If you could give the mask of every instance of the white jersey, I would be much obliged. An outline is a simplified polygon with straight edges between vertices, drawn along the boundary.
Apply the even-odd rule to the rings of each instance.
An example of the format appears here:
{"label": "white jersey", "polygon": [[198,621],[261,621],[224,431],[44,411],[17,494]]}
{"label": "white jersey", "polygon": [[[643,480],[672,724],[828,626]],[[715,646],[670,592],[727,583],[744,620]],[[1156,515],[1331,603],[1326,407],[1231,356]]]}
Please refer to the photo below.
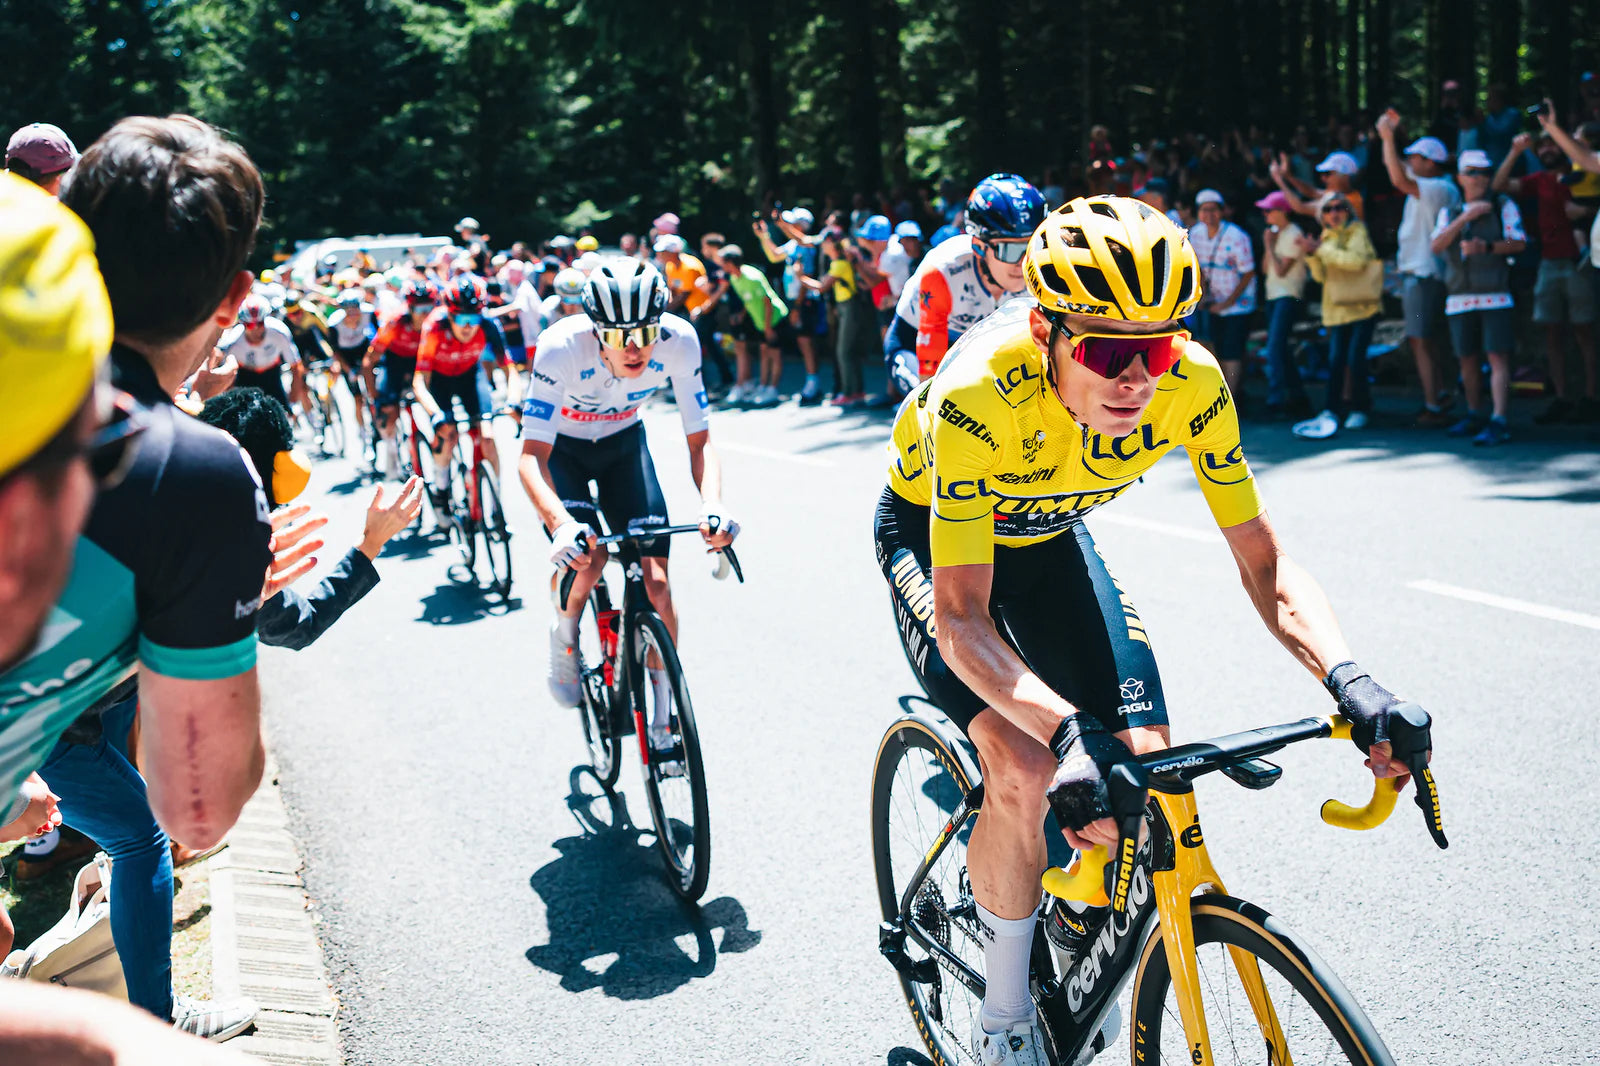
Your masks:
{"label": "white jersey", "polygon": [[233,355],[241,368],[256,372],[264,372],[284,364],[294,364],[300,360],[290,330],[279,319],[268,316],[264,321],[265,333],[259,343],[252,343],[246,338],[244,325],[236,324],[224,332],[217,345],[224,352]]}
{"label": "white jersey", "polygon": [[[902,289],[896,307],[896,316],[923,333],[936,329],[946,332],[938,348],[950,344],[997,307],[999,298],[987,288],[980,276],[982,257],[973,246],[972,237],[964,234],[944,241],[927,254]],[[919,348],[926,342],[919,335]],[[924,315],[930,320],[924,329]]]}
{"label": "white jersey", "polygon": [[643,373],[637,378],[614,378],[601,359],[599,341],[589,317],[580,313],[563,318],[549,326],[540,338],[523,407],[522,437],[552,443],[560,436],[585,440],[599,440],[629,428],[638,421],[638,408],[655,392],[671,383],[686,435],[706,430],[709,404],[701,377],[701,354],[698,339],[691,324],[677,315],[664,314],[660,321],[661,333]]}
{"label": "white jersey", "polygon": [[335,347],[349,349],[364,345],[370,340],[369,327],[372,323],[374,310],[371,304],[362,303],[358,312],[352,315],[344,308],[337,309],[328,317],[328,324],[333,335]]}
{"label": "white jersey", "polygon": [[542,332],[565,318],[582,314],[581,305],[564,303],[560,296],[553,293],[540,301],[537,317],[539,326],[530,342],[538,339]]}

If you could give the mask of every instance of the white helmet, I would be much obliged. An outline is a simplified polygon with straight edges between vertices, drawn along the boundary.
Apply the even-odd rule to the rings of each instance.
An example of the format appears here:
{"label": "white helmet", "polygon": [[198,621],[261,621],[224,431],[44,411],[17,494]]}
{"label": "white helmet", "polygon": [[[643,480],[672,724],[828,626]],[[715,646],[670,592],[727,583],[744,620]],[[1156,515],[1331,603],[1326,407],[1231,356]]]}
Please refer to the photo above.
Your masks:
{"label": "white helmet", "polygon": [[668,302],[668,286],[661,272],[652,264],[634,258],[614,257],[605,260],[590,273],[583,291],[582,301],[585,312],[598,327],[629,328],[654,323],[665,310]]}
{"label": "white helmet", "polygon": [[554,278],[553,287],[556,294],[564,299],[580,299],[587,281],[584,272],[573,267],[566,267],[558,272]]}

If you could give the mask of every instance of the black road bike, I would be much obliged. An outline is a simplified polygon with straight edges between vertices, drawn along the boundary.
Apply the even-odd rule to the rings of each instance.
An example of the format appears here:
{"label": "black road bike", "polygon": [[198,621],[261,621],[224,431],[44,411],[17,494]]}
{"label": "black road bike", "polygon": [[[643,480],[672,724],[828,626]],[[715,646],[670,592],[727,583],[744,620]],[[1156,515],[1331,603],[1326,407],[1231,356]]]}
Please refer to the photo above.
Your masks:
{"label": "black road bike", "polygon": [[[1049,905],[1035,932],[1029,980],[1048,1054],[1057,1065],[1083,1063],[1115,1037],[1112,1013],[1123,985],[1133,980],[1130,1046],[1134,1065],[1211,1066],[1216,1063],[1393,1065],[1391,1054],[1352,994],[1325,963],[1278,919],[1255,904],[1228,895],[1206,852],[1191,781],[1216,770],[1248,789],[1266,789],[1283,771],[1261,757],[1303,740],[1349,736],[1349,723],[1337,716],[1309,718],[1178,746],[1137,758],[1114,769],[1109,783],[1121,841],[1114,857],[1097,846],[1067,869],[1051,868],[1042,878]],[[966,738],[932,705],[908,696],[878,751],[872,787],[873,854],[882,915],[880,949],[899,975],[908,1006],[932,1058],[941,1065],[976,1062],[970,1039],[985,990],[978,919],[966,864],[966,844],[984,796],[974,751]],[[1419,706],[1402,705],[1392,726],[1397,756],[1410,767],[1417,785],[1417,802],[1437,846],[1446,847],[1438,796],[1428,764],[1429,717]],[[1343,828],[1372,829],[1392,813],[1399,793],[1391,781],[1376,781],[1372,800],[1361,809],[1328,800],[1322,819]]]}
{"label": "black road bike", "polygon": [[[700,531],[696,524],[632,527],[625,533],[599,536],[594,550],[612,552],[622,564],[625,582],[620,608],[615,607],[608,581],[603,577],[592,590],[580,619],[578,647],[581,689],[580,717],[591,769],[608,790],[615,784],[620,769],[622,740],[630,733],[637,735],[644,783],[657,839],[674,891],[690,902],[700,899],[708,884],[711,854],[709,809],[700,742],[689,692],[675,646],[665,623],[648,599],[637,545],[642,540]],[[655,690],[646,667],[664,670],[670,695],[670,747],[657,751],[648,741],[648,728],[655,719]],[[743,581],[742,570],[731,546],[720,551],[716,576],[722,578],[730,571]],[[565,608],[576,573],[568,569],[559,586],[559,603]]]}

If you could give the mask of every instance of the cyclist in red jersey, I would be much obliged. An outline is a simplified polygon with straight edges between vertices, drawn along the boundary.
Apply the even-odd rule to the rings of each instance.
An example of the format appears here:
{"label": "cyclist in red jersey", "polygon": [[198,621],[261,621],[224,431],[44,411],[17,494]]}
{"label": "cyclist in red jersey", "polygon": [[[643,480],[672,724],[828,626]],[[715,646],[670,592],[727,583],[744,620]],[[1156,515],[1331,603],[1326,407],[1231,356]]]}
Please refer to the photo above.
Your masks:
{"label": "cyclist in red jersey", "polygon": [[396,432],[396,422],[403,393],[414,377],[424,324],[437,305],[439,298],[437,289],[424,279],[407,282],[402,294],[408,310],[384,322],[368,349],[362,363],[364,373],[372,374],[376,366],[374,402],[378,410],[378,428],[380,436],[377,463],[379,476],[398,472],[400,468]]}
{"label": "cyclist in red jersey", "polygon": [[432,488],[435,511],[446,516],[451,457],[457,437],[451,402],[458,399],[467,414],[472,439],[481,443],[484,458],[499,479],[498,453],[492,433],[484,434],[481,427],[491,422],[494,410],[487,377],[479,365],[486,347],[494,351],[494,363],[507,367],[507,404],[514,420],[518,417],[521,398],[521,383],[511,366],[499,330],[485,329],[482,316],[487,301],[482,281],[472,275],[462,275],[448,281],[442,306],[434,310],[424,322],[412,384],[416,399],[433,420],[437,443],[433,458],[440,483]]}

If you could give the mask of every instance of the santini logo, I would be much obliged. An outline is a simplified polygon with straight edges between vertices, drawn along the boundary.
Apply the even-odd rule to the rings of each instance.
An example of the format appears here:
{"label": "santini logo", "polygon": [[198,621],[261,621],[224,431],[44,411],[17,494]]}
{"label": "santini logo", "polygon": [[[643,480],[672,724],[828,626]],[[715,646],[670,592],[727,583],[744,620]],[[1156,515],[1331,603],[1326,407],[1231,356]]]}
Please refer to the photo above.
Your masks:
{"label": "santini logo", "polygon": [[988,431],[986,424],[979,422],[971,416],[964,413],[950,399],[944,399],[940,404],[939,417],[986,444],[993,450],[998,450],[998,445]]}

